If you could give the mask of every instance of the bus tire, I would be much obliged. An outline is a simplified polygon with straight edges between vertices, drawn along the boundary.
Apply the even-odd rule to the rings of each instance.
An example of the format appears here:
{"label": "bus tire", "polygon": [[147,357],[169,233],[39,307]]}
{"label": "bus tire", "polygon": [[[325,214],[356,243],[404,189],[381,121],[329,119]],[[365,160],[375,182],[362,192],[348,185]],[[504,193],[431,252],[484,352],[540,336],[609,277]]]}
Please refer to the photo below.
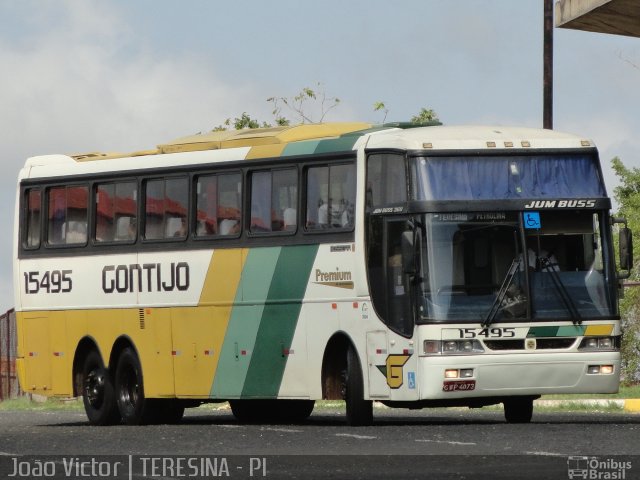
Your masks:
{"label": "bus tire", "polygon": [[141,365],[137,355],[131,348],[127,347],[120,354],[116,370],[115,385],[118,408],[123,421],[126,425],[140,425],[154,423],[157,419],[158,410],[157,405],[154,405],[153,401],[145,398]]}
{"label": "bus tire", "polygon": [[261,400],[249,400],[240,399],[229,401],[232,413],[237,420],[243,423],[253,423],[258,422],[264,419],[264,406]]}
{"label": "bus tire", "polygon": [[527,397],[516,397],[507,399],[503,402],[505,419],[506,419],[507,423],[527,423],[531,422],[533,410],[533,398]]}
{"label": "bus tire", "polygon": [[364,380],[360,363],[357,353],[353,347],[349,346],[347,353],[347,367],[345,383],[346,419],[349,426],[368,426],[373,424],[373,402],[369,400],[364,400]]}
{"label": "bus tire", "polygon": [[82,377],[82,394],[85,411],[91,424],[100,426],[118,424],[121,418],[118,409],[113,382],[110,373],[103,365],[101,357],[97,351],[91,350],[86,357],[83,364]]}
{"label": "bus tire", "polygon": [[275,407],[276,419],[285,422],[301,422],[307,419],[313,411],[315,404],[315,400],[302,400],[297,399],[293,400],[275,400]]}

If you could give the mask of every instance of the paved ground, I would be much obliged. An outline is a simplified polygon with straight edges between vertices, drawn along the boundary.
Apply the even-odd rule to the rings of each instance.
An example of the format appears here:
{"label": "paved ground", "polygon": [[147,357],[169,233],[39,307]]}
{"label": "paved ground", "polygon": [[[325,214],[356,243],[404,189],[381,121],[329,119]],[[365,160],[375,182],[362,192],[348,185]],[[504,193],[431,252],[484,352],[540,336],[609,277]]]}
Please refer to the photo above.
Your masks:
{"label": "paved ground", "polygon": [[[340,411],[316,411],[307,422],[291,425],[244,425],[237,422],[229,411],[189,411],[182,425],[90,427],[81,412],[0,412],[0,474],[10,468],[12,459],[19,455],[51,456],[59,465],[63,458],[86,455],[190,456],[201,455],[227,460],[232,478],[247,478],[250,462],[265,458],[267,476],[275,478],[424,478],[425,472],[438,473],[428,478],[567,478],[567,459],[576,456],[596,457],[604,460],[624,457],[637,466],[625,473],[625,478],[640,478],[640,415],[629,413],[535,413],[532,424],[520,425],[505,424],[501,411],[447,409],[412,411],[386,410],[376,411],[375,426],[351,429],[345,425]],[[169,471],[163,478],[181,478],[177,471]]]}

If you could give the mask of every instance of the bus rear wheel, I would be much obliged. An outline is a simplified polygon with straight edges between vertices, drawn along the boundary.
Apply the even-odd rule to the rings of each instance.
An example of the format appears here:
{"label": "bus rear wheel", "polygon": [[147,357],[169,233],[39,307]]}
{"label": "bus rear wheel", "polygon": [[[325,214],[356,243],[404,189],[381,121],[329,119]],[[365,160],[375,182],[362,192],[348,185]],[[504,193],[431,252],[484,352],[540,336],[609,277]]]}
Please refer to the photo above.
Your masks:
{"label": "bus rear wheel", "polygon": [[120,354],[116,370],[115,385],[118,409],[125,424],[130,425],[140,425],[152,423],[156,420],[157,413],[157,409],[152,400],[145,399],[141,365],[137,355],[131,348],[125,348]]}
{"label": "bus rear wheel", "polygon": [[82,392],[84,408],[90,423],[94,425],[112,425],[120,422],[120,415],[118,409],[113,383],[109,371],[104,367],[100,356],[97,351],[93,350],[88,353],[83,364],[82,377]]}
{"label": "bus rear wheel", "polygon": [[347,424],[351,426],[368,426],[373,424],[373,402],[369,400],[364,400],[364,380],[360,363],[357,353],[353,346],[349,346],[347,353],[347,366],[345,384],[345,391],[344,395],[346,403],[346,414]]}
{"label": "bus rear wheel", "polygon": [[504,413],[507,423],[527,423],[531,422],[533,410],[533,398],[527,397],[515,397],[507,399],[503,402],[504,408]]}

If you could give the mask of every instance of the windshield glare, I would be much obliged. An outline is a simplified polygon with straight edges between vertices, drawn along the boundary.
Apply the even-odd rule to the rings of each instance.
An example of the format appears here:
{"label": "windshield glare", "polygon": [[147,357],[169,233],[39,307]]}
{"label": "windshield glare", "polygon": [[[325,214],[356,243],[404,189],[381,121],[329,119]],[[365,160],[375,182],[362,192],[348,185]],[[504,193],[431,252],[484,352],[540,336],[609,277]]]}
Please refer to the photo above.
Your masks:
{"label": "windshield glare", "polygon": [[581,210],[571,211],[540,211],[540,228],[522,228],[519,212],[476,212],[427,214],[423,216],[422,273],[418,302],[419,318],[423,321],[491,321],[523,318],[554,319],[564,318],[578,320],[610,316],[615,313],[605,285],[605,274],[600,234],[601,214]]}

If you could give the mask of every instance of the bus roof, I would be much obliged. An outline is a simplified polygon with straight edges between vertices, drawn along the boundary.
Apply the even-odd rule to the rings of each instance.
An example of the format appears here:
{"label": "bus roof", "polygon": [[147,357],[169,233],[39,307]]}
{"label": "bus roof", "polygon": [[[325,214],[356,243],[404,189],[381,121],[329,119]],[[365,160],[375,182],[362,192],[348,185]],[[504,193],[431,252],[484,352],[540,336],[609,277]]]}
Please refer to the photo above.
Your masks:
{"label": "bus roof", "polygon": [[[547,130],[529,128],[490,126],[419,126],[401,123],[380,124],[354,123],[341,123],[306,124],[294,126],[225,131],[187,136],[159,145],[156,149],[127,153],[104,153],[98,152],[70,155],[48,155],[29,158],[24,167],[40,167],[26,175],[30,176],[71,174],[78,173],[77,164],[94,165],[90,168],[80,168],[88,172],[206,163],[222,161],[295,156],[300,155],[351,151],[364,143],[368,149],[380,148],[408,150],[465,150],[550,149],[574,149],[594,146],[592,142],[573,135]],[[97,162],[109,159],[108,163]]]}
{"label": "bus roof", "polygon": [[551,130],[519,127],[485,126],[434,126],[429,128],[419,128],[404,130],[389,130],[372,135],[367,141],[367,148],[396,148],[404,150],[491,150],[521,148],[544,149],[576,149],[595,146],[591,141],[574,135]]}

